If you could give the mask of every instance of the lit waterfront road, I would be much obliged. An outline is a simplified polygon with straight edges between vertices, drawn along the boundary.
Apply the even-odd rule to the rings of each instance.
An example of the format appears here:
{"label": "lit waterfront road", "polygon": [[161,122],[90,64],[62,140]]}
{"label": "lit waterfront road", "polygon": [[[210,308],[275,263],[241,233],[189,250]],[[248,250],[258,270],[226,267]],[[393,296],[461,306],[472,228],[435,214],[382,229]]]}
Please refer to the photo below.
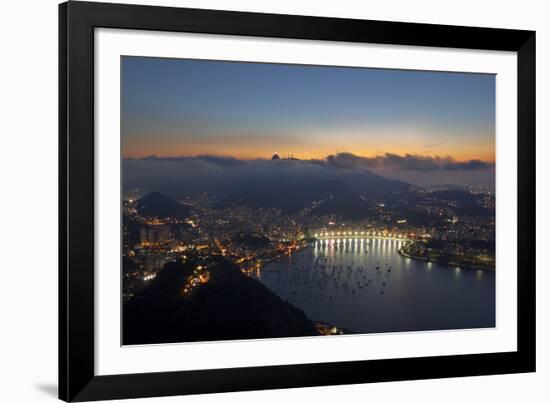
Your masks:
{"label": "lit waterfront road", "polygon": [[326,322],[361,333],[445,329],[495,327],[495,276],[493,272],[462,269],[410,259],[399,255],[398,250],[408,241],[397,239],[353,236],[337,238],[318,239],[308,248],[283,261],[274,262],[268,265],[256,275],[259,280],[284,299],[303,310],[311,319]]}

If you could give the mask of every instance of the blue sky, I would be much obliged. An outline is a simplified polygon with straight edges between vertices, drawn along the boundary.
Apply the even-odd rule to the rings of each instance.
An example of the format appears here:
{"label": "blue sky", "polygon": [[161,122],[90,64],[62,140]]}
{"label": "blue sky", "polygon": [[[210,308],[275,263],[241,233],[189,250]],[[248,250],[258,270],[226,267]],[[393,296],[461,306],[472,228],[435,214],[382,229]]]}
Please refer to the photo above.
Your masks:
{"label": "blue sky", "polygon": [[494,161],[495,111],[495,79],[494,75],[336,67],[291,65],[133,57],[122,57],[122,125],[123,155],[128,157],[219,155],[250,159],[267,158],[275,151],[304,158],[323,158],[330,154],[345,152],[370,157],[387,153],[450,157],[460,161],[472,159]]}

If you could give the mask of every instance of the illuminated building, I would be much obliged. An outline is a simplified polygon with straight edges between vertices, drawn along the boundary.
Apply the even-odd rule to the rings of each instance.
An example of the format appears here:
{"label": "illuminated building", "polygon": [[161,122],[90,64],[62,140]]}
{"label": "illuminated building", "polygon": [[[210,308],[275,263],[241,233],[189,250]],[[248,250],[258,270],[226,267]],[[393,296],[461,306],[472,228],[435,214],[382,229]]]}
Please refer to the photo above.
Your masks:
{"label": "illuminated building", "polygon": [[140,241],[142,245],[149,245],[162,244],[172,239],[172,235],[168,226],[166,225],[150,225],[140,228]]}

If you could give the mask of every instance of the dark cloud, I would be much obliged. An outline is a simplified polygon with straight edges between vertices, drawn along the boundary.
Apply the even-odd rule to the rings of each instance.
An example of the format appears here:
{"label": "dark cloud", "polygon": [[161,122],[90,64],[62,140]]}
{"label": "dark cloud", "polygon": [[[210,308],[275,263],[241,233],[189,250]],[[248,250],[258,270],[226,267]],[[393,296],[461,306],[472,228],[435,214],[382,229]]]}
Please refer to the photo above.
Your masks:
{"label": "dark cloud", "polygon": [[124,159],[123,164],[123,175],[124,193],[128,196],[136,196],[155,190],[161,191],[173,197],[181,197],[185,195],[206,192],[217,192],[221,189],[230,189],[233,184],[248,183],[252,186],[260,181],[277,181],[290,182],[314,180],[340,175],[338,171],[330,168],[325,164],[321,165],[307,161],[282,160],[274,161],[262,159],[254,160],[240,160],[233,158],[210,156],[186,157],[168,158],[152,157],[137,159]]}
{"label": "dark cloud", "polygon": [[402,156],[396,154],[388,153],[381,156],[371,157],[363,157],[348,153],[341,153],[334,155],[327,156],[326,163],[332,167],[344,169],[371,169],[384,168],[417,171],[453,171],[462,170],[466,171],[473,170],[482,170],[494,168],[494,163],[490,163],[476,159],[465,161],[457,161],[450,157],[430,156],[421,156],[409,154]]}
{"label": "dark cloud", "polygon": [[217,156],[209,155],[204,155],[193,157],[158,157],[153,155],[148,157],[140,158],[126,158],[126,160],[131,161],[154,161],[177,162],[202,161],[211,163],[220,166],[238,166],[243,165],[244,161],[237,159],[233,157]]}
{"label": "dark cloud", "polygon": [[205,192],[219,193],[221,189],[227,191],[242,185],[252,188],[264,183],[289,184],[307,184],[330,181],[344,182],[356,186],[366,180],[381,176],[417,185],[427,185],[440,183],[475,184],[479,181],[487,181],[494,182],[494,165],[478,160],[459,162],[449,158],[388,154],[370,158],[357,156],[349,152],[329,156],[324,160],[285,160],[273,161],[264,159],[250,160],[240,160],[235,158],[214,156],[182,157],[150,157],[138,159],[124,159],[123,164],[123,176],[124,192],[126,196],[135,197],[151,191],[161,191],[173,197],[178,197]]}

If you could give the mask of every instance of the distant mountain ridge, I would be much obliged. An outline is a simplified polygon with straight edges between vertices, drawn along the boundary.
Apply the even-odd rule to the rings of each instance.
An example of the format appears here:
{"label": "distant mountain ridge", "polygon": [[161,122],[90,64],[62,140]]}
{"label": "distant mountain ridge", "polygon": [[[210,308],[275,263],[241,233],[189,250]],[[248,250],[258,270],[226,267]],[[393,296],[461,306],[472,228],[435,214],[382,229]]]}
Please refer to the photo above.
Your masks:
{"label": "distant mountain ridge", "polygon": [[191,158],[124,160],[125,179],[124,188],[127,194],[135,189],[150,191],[159,191],[179,199],[186,197],[196,197],[207,194],[210,199],[223,207],[237,205],[261,208],[276,208],[291,214],[310,207],[314,203],[333,195],[349,200],[363,196],[373,199],[409,188],[413,185],[401,181],[387,178],[373,172],[366,167],[350,168],[319,160],[302,160],[290,159],[268,160],[239,160],[230,158],[208,157]]}
{"label": "distant mountain ridge", "polygon": [[[366,195],[373,198],[380,197],[411,188],[410,184],[396,180],[386,178],[365,170],[361,172],[340,173],[326,178],[321,175],[308,177],[288,175],[288,171],[282,171],[280,175],[274,173],[268,179],[256,178],[233,181],[219,199],[222,204],[246,205],[252,207],[278,208],[287,213],[295,213],[310,206],[320,200],[328,200],[314,215],[322,211],[328,214],[350,213],[349,206],[354,212],[365,204],[360,196]],[[342,210],[337,206],[345,206]]]}

